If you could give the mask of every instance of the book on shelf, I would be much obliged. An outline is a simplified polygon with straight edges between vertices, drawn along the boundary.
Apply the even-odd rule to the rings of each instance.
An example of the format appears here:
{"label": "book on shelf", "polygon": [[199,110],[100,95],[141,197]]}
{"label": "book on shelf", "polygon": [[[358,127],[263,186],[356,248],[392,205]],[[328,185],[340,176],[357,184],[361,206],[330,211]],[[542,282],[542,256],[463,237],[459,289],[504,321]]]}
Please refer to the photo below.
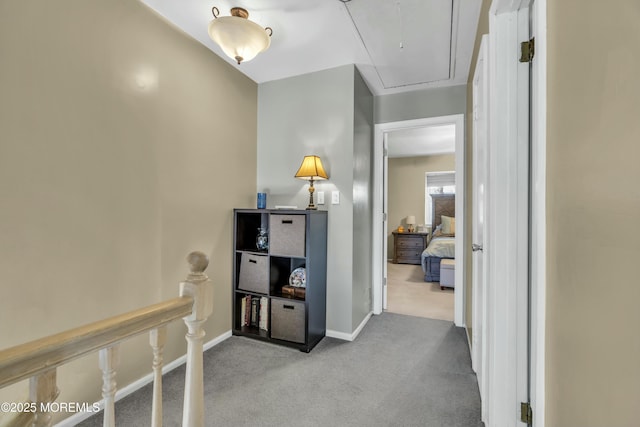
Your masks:
{"label": "book on shelf", "polygon": [[241,311],[240,309],[241,317],[241,327],[246,326],[246,314],[245,316],[246,310],[246,297],[243,297],[241,300]]}
{"label": "book on shelf", "polygon": [[250,325],[251,313],[251,296],[247,294],[244,298],[245,302],[244,321],[244,326],[248,326]]}
{"label": "book on shelf", "polygon": [[259,308],[260,300],[257,298],[253,298],[252,297],[251,302],[251,303],[250,326],[254,327],[258,327],[259,325]]}
{"label": "book on shelf", "polygon": [[240,311],[241,321],[241,327],[248,326],[259,328],[268,332],[269,301],[269,298],[246,295],[241,300],[241,307]]}
{"label": "book on shelf", "polygon": [[266,331],[268,330],[268,305],[269,301],[267,297],[261,297],[260,301],[259,318],[259,328]]}

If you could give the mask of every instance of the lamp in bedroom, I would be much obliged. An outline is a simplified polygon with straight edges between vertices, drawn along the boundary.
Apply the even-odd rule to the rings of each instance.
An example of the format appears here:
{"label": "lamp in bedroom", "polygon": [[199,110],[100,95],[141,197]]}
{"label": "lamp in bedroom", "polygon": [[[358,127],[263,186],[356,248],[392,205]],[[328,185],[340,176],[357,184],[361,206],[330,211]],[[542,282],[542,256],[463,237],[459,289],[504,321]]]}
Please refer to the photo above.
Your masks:
{"label": "lamp in bedroom", "polygon": [[309,204],[306,210],[315,210],[318,208],[315,206],[313,197],[314,191],[314,181],[328,179],[328,176],[324,169],[319,156],[315,155],[309,155],[304,157],[301,165],[295,175],[296,178],[308,180],[310,184],[309,189]]}
{"label": "lamp in bedroom", "polygon": [[411,215],[406,217],[406,222],[408,227],[408,231],[410,232],[414,232],[415,230],[416,219],[414,215]]}

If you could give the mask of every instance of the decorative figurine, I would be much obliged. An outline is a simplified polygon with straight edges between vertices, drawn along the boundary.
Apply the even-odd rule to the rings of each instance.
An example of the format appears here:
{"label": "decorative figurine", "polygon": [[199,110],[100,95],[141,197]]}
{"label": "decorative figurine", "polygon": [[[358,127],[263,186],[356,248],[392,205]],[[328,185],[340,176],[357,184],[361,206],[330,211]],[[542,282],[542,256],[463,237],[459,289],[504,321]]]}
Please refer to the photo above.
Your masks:
{"label": "decorative figurine", "polygon": [[268,233],[266,228],[258,228],[258,234],[256,238],[256,246],[258,250],[264,250],[264,251],[268,250]]}

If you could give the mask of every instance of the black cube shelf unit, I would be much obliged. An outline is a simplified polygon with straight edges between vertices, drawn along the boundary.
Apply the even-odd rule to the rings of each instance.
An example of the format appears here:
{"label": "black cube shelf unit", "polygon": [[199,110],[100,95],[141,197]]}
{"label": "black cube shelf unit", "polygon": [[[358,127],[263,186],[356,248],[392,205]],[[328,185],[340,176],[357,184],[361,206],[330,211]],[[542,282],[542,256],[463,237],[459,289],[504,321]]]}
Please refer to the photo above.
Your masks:
{"label": "black cube shelf unit", "polygon": [[[327,242],[327,211],[266,209],[234,209],[233,300],[233,334],[289,346],[308,352],[326,335],[326,276]],[[306,273],[306,287],[296,289],[289,286],[290,277],[294,270],[304,266]],[[268,247],[258,248],[257,239],[260,230],[264,230],[268,240]],[[295,289],[296,295],[288,294]]]}

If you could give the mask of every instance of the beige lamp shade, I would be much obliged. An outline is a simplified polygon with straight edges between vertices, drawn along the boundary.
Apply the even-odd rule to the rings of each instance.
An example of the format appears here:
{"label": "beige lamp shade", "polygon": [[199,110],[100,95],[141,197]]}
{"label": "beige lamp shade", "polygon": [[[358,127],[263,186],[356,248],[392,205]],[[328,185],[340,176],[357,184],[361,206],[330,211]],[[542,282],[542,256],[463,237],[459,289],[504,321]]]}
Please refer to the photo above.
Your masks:
{"label": "beige lamp shade", "polygon": [[309,204],[306,210],[313,210],[317,209],[314,203],[313,197],[314,189],[314,181],[328,179],[328,176],[323,167],[320,158],[315,155],[309,155],[304,157],[301,165],[295,175],[296,178],[309,180]]}
{"label": "beige lamp shade", "polygon": [[328,179],[328,176],[323,167],[322,163],[320,159],[317,155],[309,155],[304,157],[301,165],[295,175],[296,179],[297,178],[308,180],[317,180]]}
{"label": "beige lamp shade", "polygon": [[412,225],[416,224],[416,220],[415,216],[411,215],[406,217],[406,222],[408,225]]}

